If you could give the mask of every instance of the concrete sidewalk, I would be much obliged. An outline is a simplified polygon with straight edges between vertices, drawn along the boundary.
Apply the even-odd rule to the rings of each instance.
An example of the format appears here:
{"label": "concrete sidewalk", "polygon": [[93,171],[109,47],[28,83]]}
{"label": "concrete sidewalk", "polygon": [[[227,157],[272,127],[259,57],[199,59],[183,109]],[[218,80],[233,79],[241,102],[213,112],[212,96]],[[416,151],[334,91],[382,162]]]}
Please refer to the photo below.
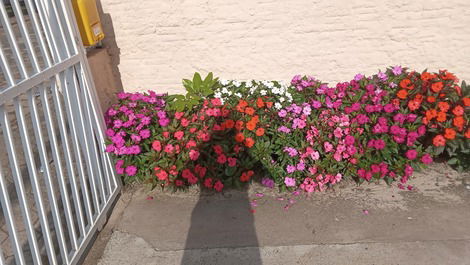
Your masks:
{"label": "concrete sidewalk", "polygon": [[254,184],[248,191],[230,191],[223,194],[200,194],[195,190],[185,193],[176,193],[156,191],[151,192],[143,188],[135,188],[125,191],[108,223],[97,239],[84,264],[280,264],[470,264],[470,191],[461,184],[463,176],[442,165],[433,165],[430,169],[418,174],[411,184],[415,186],[415,191],[403,191],[395,187],[388,187],[384,183],[356,186],[352,183],[345,183],[325,193],[316,193],[309,197],[288,193],[280,194]]}

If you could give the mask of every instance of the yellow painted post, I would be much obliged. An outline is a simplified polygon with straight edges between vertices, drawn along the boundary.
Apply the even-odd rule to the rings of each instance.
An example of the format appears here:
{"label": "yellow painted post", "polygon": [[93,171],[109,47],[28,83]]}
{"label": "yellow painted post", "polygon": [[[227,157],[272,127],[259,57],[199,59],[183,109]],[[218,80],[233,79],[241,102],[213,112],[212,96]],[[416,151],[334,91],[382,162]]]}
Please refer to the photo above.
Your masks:
{"label": "yellow painted post", "polygon": [[104,34],[98,12],[95,0],[72,0],[73,7],[79,29],[82,40],[84,46],[93,46],[95,45],[104,38]]}

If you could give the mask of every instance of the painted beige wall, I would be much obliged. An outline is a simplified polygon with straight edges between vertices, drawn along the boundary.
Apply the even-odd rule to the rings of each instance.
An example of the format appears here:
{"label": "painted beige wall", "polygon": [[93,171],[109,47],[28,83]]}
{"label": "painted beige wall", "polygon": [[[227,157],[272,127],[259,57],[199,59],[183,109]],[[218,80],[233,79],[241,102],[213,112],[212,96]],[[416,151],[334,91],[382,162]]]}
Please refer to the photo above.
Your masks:
{"label": "painted beige wall", "polygon": [[281,0],[101,0],[105,26],[108,36],[106,43],[115,43],[114,60],[119,69],[124,89],[130,91],[152,89],[169,93],[181,91],[180,79],[190,77],[194,71],[205,72],[212,71],[218,76],[228,79],[266,79],[289,80],[295,73],[310,74],[324,81],[333,82],[350,80],[357,72],[371,74],[389,65],[402,64],[420,71],[427,67],[432,70],[444,68],[454,72],[462,79],[470,80],[470,0],[418,0],[412,1],[394,0],[390,1],[348,0],[333,1]]}

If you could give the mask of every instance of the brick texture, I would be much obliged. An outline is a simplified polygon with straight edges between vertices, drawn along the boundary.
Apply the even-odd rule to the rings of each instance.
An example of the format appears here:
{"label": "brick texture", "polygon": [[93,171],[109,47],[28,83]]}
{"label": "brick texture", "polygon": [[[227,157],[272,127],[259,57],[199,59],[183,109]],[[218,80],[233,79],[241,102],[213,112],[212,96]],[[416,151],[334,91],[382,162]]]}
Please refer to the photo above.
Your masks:
{"label": "brick texture", "polygon": [[390,65],[401,64],[420,71],[426,68],[431,70],[448,69],[463,79],[470,80],[470,0],[367,1],[363,0],[350,1],[306,0],[281,1],[277,0],[142,0],[137,1],[119,0],[100,0],[104,14],[110,18],[105,21],[108,37],[104,45],[112,39],[120,51],[114,54],[122,79],[123,86],[126,91],[136,91],[150,89],[172,93],[182,91],[181,78],[190,77],[195,70],[203,73],[211,71],[221,78],[252,79],[269,79],[288,80],[297,73],[309,74],[328,82],[348,81],[357,73],[371,74]]}

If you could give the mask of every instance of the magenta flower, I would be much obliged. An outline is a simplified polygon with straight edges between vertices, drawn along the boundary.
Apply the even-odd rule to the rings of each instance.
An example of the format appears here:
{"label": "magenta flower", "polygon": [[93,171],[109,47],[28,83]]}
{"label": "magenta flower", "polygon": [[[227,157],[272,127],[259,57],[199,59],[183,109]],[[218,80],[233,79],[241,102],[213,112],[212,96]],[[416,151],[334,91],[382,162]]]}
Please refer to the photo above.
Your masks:
{"label": "magenta flower", "polygon": [[421,161],[425,164],[431,164],[433,161],[432,157],[428,154],[424,154],[421,159]]}
{"label": "magenta flower", "polygon": [[409,160],[413,160],[416,159],[417,155],[418,154],[416,150],[408,150],[405,155],[406,155],[406,156]]}
{"label": "magenta flower", "polygon": [[137,172],[137,167],[132,165],[128,166],[125,169],[126,174],[129,176],[134,176]]}
{"label": "magenta flower", "polygon": [[292,165],[288,165],[286,169],[286,170],[288,173],[292,173],[296,171],[296,167]]}

